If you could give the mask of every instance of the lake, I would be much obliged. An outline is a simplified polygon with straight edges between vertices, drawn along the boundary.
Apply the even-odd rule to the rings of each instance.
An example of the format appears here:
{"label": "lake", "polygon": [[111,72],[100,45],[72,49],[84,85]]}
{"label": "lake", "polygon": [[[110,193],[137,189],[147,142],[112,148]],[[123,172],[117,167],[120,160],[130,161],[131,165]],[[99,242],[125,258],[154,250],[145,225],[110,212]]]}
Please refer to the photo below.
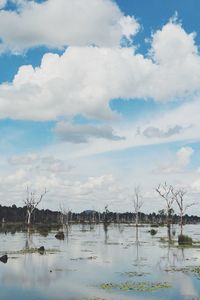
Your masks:
{"label": "lake", "polygon": [[[163,227],[156,228],[157,234],[153,236],[149,233],[150,226],[139,227],[137,232],[136,228],[132,225],[119,224],[106,227],[102,225],[70,225],[68,237],[63,240],[55,239],[56,229],[42,235],[37,230],[30,235],[21,230],[10,232],[1,228],[0,239],[1,237],[0,250],[1,255],[7,253],[9,258],[6,264],[0,262],[0,299],[13,300],[92,300],[96,299],[115,300],[137,299],[141,300],[148,299],[176,300],[183,299],[197,299],[200,295],[200,275],[198,267],[200,267],[200,247],[178,248],[176,244],[170,245],[166,242],[167,234],[167,229]],[[200,225],[185,225],[184,232],[192,237],[194,241],[200,241]],[[25,249],[38,248],[43,245],[47,251],[43,254],[37,252],[29,253]],[[177,224],[173,229],[176,241],[180,229]]]}

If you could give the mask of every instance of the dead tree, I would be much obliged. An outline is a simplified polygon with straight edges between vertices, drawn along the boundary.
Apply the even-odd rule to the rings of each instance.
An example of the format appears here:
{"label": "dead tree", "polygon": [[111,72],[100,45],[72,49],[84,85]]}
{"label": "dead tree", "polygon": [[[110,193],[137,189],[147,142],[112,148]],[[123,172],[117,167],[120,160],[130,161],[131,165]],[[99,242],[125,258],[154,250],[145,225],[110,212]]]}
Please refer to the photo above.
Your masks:
{"label": "dead tree", "polygon": [[137,186],[136,188],[135,186],[134,192],[133,203],[135,215],[136,216],[135,221],[136,227],[138,227],[139,215],[140,210],[144,203],[143,204],[142,198],[141,191],[139,186]]}
{"label": "dead tree", "polygon": [[70,212],[69,208],[67,211],[60,203],[60,222],[63,228],[63,230],[64,232],[64,229],[68,229],[69,225],[69,216]]}
{"label": "dead tree", "polygon": [[166,212],[167,220],[168,234],[170,240],[171,238],[171,213],[173,210],[173,208],[172,207],[175,200],[174,196],[172,192],[173,188],[170,184],[169,186],[166,182],[163,184],[158,184],[160,185],[156,188],[156,192],[161,196],[161,198],[165,200],[166,204]]}
{"label": "dead tree", "polygon": [[37,207],[42,200],[45,195],[47,192],[46,188],[45,188],[43,193],[38,196],[36,196],[35,192],[29,190],[28,186],[26,192],[27,193],[26,198],[24,201],[24,203],[27,209],[27,223],[29,227],[31,224],[31,217],[33,212]]}
{"label": "dead tree", "polygon": [[194,205],[196,205],[196,203],[195,202],[187,205],[184,204],[184,196],[186,195],[187,191],[182,188],[181,188],[177,190],[176,190],[172,188],[172,193],[174,197],[174,199],[176,202],[179,208],[180,212],[180,223],[181,231],[181,235],[183,235],[183,217],[187,210],[189,208]]}
{"label": "dead tree", "polygon": [[109,215],[108,204],[106,204],[104,211],[104,224],[108,224],[109,222],[108,213]]}

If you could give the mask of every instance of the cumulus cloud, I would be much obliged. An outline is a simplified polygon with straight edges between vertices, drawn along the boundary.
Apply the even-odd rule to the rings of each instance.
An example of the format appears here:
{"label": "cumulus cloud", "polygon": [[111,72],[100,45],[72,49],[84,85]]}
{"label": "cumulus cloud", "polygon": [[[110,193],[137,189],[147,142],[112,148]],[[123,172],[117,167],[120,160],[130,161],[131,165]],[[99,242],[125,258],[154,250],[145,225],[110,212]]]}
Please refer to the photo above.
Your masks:
{"label": "cumulus cloud", "polygon": [[[160,31],[155,33],[152,43],[153,58],[146,58],[142,55],[134,53],[132,48],[69,47],[62,55],[53,54],[49,53],[44,55],[40,67],[34,68],[30,65],[20,67],[11,85],[6,83],[0,85],[0,118],[4,118],[8,117],[16,119],[45,120],[55,120],[62,116],[72,116],[81,114],[87,117],[106,119],[111,119],[116,118],[116,114],[111,109],[109,105],[110,101],[117,98],[126,99],[144,98],[147,99],[152,98],[158,101],[167,101],[179,97],[185,98],[188,95],[192,95],[200,89],[200,58],[198,54],[193,35],[186,33],[180,24],[168,23]],[[168,51],[166,52],[163,45],[166,38]],[[176,39],[180,42],[180,47],[174,45]],[[173,52],[173,59],[168,53]],[[184,50],[181,50],[185,44]]]}
{"label": "cumulus cloud", "polygon": [[191,160],[191,158],[194,152],[193,148],[189,147],[181,147],[176,153],[176,160],[162,167],[161,170],[164,173],[176,173],[183,172],[184,170],[189,164]]}
{"label": "cumulus cloud", "polygon": [[67,172],[71,170],[71,166],[66,166],[64,162],[62,160],[58,159],[53,156],[44,156],[38,155],[34,153],[27,153],[29,154],[21,155],[15,155],[11,157],[8,159],[8,163],[12,166],[19,168],[23,168],[32,172],[38,172],[42,171],[47,172],[54,173],[56,174],[62,172]]}
{"label": "cumulus cloud", "polygon": [[167,138],[177,134],[181,133],[183,129],[181,126],[177,125],[174,127],[170,128],[166,130],[162,130],[156,127],[151,126],[146,128],[143,132],[143,135],[148,138]]}
{"label": "cumulus cloud", "polygon": [[176,154],[178,162],[178,164],[182,167],[183,167],[187,166],[190,162],[191,157],[194,152],[194,150],[190,147],[182,147]]}
{"label": "cumulus cloud", "polygon": [[[103,174],[96,176],[87,177],[83,179],[75,180],[68,174],[68,175],[56,170],[42,168],[33,170],[33,168],[28,169],[24,166],[20,166],[13,165],[12,169],[3,174],[0,174],[0,195],[2,199],[2,204],[10,204],[23,205],[23,200],[26,194],[26,188],[29,187],[38,194],[46,188],[48,193],[40,207],[55,209],[59,209],[59,204],[62,202],[64,206],[77,211],[87,208],[89,209],[93,208],[102,210],[107,203],[114,208],[118,207],[118,210],[123,209],[124,201],[128,201],[128,194],[127,189],[121,183],[116,180],[112,174]],[[120,208],[117,206],[121,204]]]}
{"label": "cumulus cloud", "polygon": [[137,33],[139,26],[134,17],[124,16],[118,7],[113,1],[109,0],[48,0],[41,3],[33,1],[18,1],[18,6],[20,3],[20,11],[0,11],[0,36],[2,43],[0,47],[1,51],[9,50],[13,52],[18,53],[24,50],[32,47],[44,45],[53,48],[62,48],[69,45],[78,46],[82,46],[94,44],[98,46],[106,46],[111,47],[119,45],[122,37],[124,36],[129,39],[133,35]]}
{"label": "cumulus cloud", "polygon": [[198,179],[194,181],[191,185],[192,189],[197,192],[200,192],[200,179]]}
{"label": "cumulus cloud", "polygon": [[34,153],[29,153],[31,154],[21,155],[15,155],[9,158],[8,161],[11,165],[29,165],[39,160],[39,159],[38,155]]}
{"label": "cumulus cloud", "polygon": [[87,143],[91,138],[112,140],[114,141],[123,140],[124,138],[114,134],[113,131],[112,127],[108,126],[98,126],[87,124],[84,125],[72,124],[64,122],[58,122],[56,126],[54,130],[54,131],[58,136],[60,139],[66,142],[69,142],[77,144],[82,143]]}

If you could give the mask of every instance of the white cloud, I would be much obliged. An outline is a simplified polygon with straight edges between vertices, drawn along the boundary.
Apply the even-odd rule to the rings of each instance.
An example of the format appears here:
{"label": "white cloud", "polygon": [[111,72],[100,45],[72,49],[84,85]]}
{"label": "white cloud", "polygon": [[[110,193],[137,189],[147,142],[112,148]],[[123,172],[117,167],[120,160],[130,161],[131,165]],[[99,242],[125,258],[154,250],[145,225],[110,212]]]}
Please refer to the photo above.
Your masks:
{"label": "white cloud", "polygon": [[35,153],[27,153],[29,154],[11,156],[8,160],[8,163],[12,166],[19,168],[23,168],[27,170],[28,171],[35,173],[36,172],[48,172],[58,174],[56,173],[65,172],[69,172],[72,167],[70,166],[66,166],[64,162],[62,160],[58,159],[53,156],[42,156]]}
{"label": "white cloud", "polygon": [[3,42],[1,46],[1,51],[9,50],[17,53],[29,48],[37,46],[45,45],[52,48],[62,48],[69,45],[81,46],[94,44],[98,46],[106,46],[111,47],[119,45],[121,38],[125,35],[128,39],[133,35],[137,33],[139,26],[134,17],[129,16],[125,17],[118,7],[113,1],[109,0],[48,0],[41,3],[30,1],[17,1],[20,8],[18,12],[10,11],[0,11],[0,37]]}
{"label": "white cloud", "polygon": [[54,131],[59,138],[63,141],[77,144],[82,143],[86,143],[92,138],[99,139],[105,139],[114,141],[123,140],[124,138],[114,134],[113,131],[112,127],[108,126],[98,126],[87,124],[81,125],[68,123],[63,121],[57,123],[55,128]]}
{"label": "white cloud", "polygon": [[179,149],[176,154],[176,160],[160,168],[161,172],[166,173],[176,173],[183,172],[184,170],[189,164],[191,160],[192,155],[194,152],[194,150],[190,147],[183,147]]}
{"label": "white cloud", "polygon": [[168,128],[166,131],[160,129],[156,127],[150,126],[145,129],[142,134],[148,138],[167,138],[174,135],[178,134],[184,129],[180,126],[176,125],[176,126]]}
{"label": "white cloud", "polygon": [[37,154],[33,153],[29,153],[31,154],[21,155],[15,155],[9,158],[8,162],[12,165],[29,165],[37,161],[38,161],[39,158]]}
{"label": "white cloud", "polygon": [[128,39],[130,41],[131,41],[131,37],[136,34],[139,30],[139,23],[137,23],[134,17],[129,16],[125,16],[120,19],[119,24],[121,25],[122,31],[122,35]]}
{"label": "white cloud", "polygon": [[[117,209],[123,209],[123,201],[128,202],[128,190],[110,174],[103,174],[97,176],[87,177],[81,180],[71,178],[70,172],[60,172],[60,163],[58,168],[54,168],[56,162],[58,163],[62,161],[48,157],[43,157],[40,161],[40,166],[38,169],[35,161],[32,166],[28,168],[24,165],[25,159],[21,156],[18,161],[20,165],[12,165],[12,168],[8,171],[0,175],[0,195],[2,199],[2,204],[10,205],[14,203],[17,205],[23,205],[23,200],[25,196],[27,186],[37,194],[39,194],[46,188],[48,192],[43,201],[40,207],[55,209],[59,209],[59,203],[63,203],[65,206],[77,211],[92,208],[103,210],[104,206],[108,203],[111,208],[116,209],[118,205],[122,205]],[[20,161],[23,163],[21,167]]]}
{"label": "white cloud", "polygon": [[192,189],[197,192],[200,192],[200,179],[198,179],[194,181],[191,185]]}
{"label": "white cloud", "polygon": [[[200,58],[195,50],[193,35],[187,34],[179,24],[168,23],[155,36],[158,34],[160,38],[153,39],[152,48],[155,52],[154,57],[157,61],[153,62],[150,58],[145,58],[142,55],[134,53],[132,48],[109,48],[87,47],[69,47],[62,56],[55,54],[45,54],[41,62],[41,66],[34,69],[32,66],[24,66],[20,67],[11,85],[6,83],[0,85],[0,118],[4,118],[8,117],[16,119],[47,120],[54,120],[62,116],[73,116],[79,114],[89,117],[96,118],[111,119],[116,118],[116,114],[109,107],[110,100],[117,98],[127,99],[144,98],[152,98],[158,101],[163,101],[172,100],[177,97],[185,98],[188,95],[192,95],[200,89]],[[172,51],[174,54],[174,59],[163,51],[163,40],[166,36],[166,30],[168,41],[168,52]],[[175,51],[174,40],[174,32],[176,33],[175,37],[181,43],[180,50]],[[181,47],[188,44],[183,52]]]}
{"label": "white cloud", "polygon": [[193,33],[187,34],[180,24],[172,20],[163,27],[162,30],[159,30],[153,34],[152,39],[152,45],[150,53],[154,59],[158,64],[167,65],[176,64],[181,62],[185,59],[191,59],[194,54],[194,56],[198,54],[198,49],[194,42],[195,34]]}
{"label": "white cloud", "polygon": [[180,166],[181,167],[186,167],[190,162],[191,157],[194,152],[194,150],[190,147],[183,147],[177,152],[176,156],[177,156],[178,163]]}

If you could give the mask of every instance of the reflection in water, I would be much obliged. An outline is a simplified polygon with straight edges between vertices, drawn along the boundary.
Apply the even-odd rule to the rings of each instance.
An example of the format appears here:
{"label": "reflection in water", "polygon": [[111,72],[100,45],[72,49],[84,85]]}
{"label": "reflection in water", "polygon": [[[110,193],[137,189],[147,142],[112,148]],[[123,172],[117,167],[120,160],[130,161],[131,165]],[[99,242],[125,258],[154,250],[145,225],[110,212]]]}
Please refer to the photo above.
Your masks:
{"label": "reflection in water", "polygon": [[[7,265],[1,264],[0,273],[0,283],[1,295],[0,299],[13,300],[24,300],[28,299],[47,300],[72,300],[93,299],[97,297],[108,300],[127,300],[131,299],[136,300],[160,300],[179,299],[183,300],[187,296],[191,295],[195,297],[200,294],[200,288],[198,279],[189,273],[177,272],[173,270],[182,268],[188,265],[199,265],[200,261],[198,249],[179,249],[169,244],[162,244],[157,237],[151,237],[148,232],[147,228],[139,227],[134,227],[135,235],[133,239],[133,227],[119,224],[115,225],[105,223],[101,225],[94,225],[94,229],[90,230],[90,224],[84,225],[80,232],[80,225],[71,225],[68,236],[69,242],[54,239],[56,231],[50,232],[46,237],[39,235],[38,232],[18,232],[14,236],[9,233],[7,235],[1,234],[1,252],[8,253],[9,259]],[[168,282],[174,287],[172,289],[157,291],[150,293],[139,291],[108,291],[100,289],[99,285],[104,282],[123,282],[129,281]],[[26,254],[9,254],[9,250],[16,251],[24,248],[24,243],[27,249],[38,247],[43,244],[46,249],[51,249],[58,250],[58,252],[47,252],[42,255],[38,253]],[[166,228],[158,228],[158,234],[161,236],[166,236]],[[133,273],[139,273],[143,275],[130,278],[126,274],[130,271]],[[197,227],[189,227],[197,231]],[[132,261],[133,254],[135,259],[134,264]]]}
{"label": "reflection in water", "polygon": [[104,241],[106,245],[108,242],[108,237],[109,239],[108,232],[108,225],[105,221],[105,223],[103,223],[103,227],[105,236],[105,240]]}
{"label": "reflection in water", "polygon": [[136,253],[136,257],[134,261],[135,262],[135,266],[140,267],[141,263],[140,250],[141,252],[141,244],[139,240],[139,228],[137,225],[135,228],[135,239]]}
{"label": "reflection in water", "polygon": [[33,249],[31,248],[36,248],[33,242],[33,235],[30,226],[28,226],[27,229],[26,237],[25,242],[25,249],[28,250]]}

